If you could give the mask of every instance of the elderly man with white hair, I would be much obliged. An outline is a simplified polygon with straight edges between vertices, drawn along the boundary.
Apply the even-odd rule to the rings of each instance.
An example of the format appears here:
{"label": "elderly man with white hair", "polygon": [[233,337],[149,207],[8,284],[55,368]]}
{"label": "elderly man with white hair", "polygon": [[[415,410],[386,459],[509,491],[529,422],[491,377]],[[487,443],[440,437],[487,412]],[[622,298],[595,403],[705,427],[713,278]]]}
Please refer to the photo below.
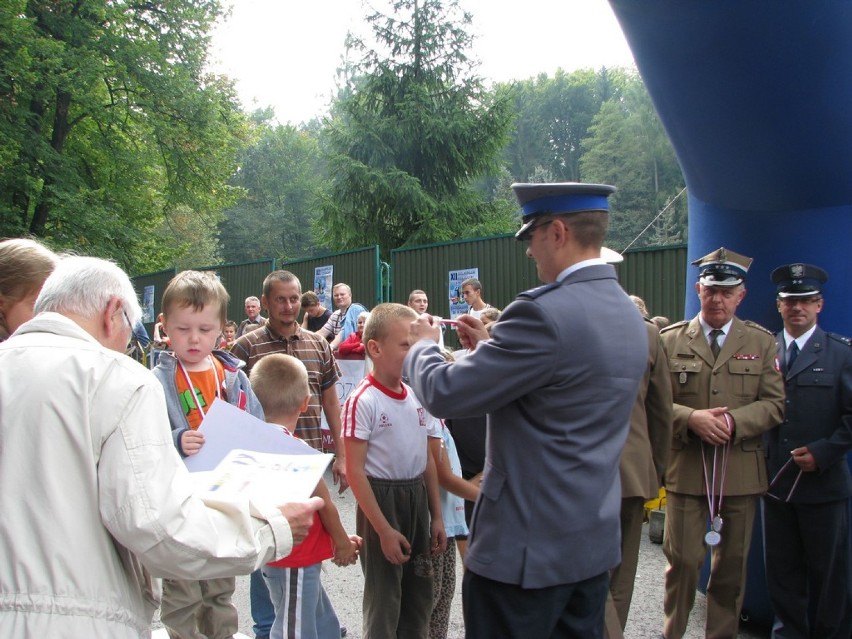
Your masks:
{"label": "elderly man with white hair", "polygon": [[194,496],[188,474],[172,443],[162,388],[149,371],[122,353],[141,313],[133,286],[122,270],[108,261],[83,256],[64,258],[45,283],[34,308],[38,316],[21,326],[15,335],[0,346],[0,557],[0,637],[101,637],[124,638],[147,636],[159,596],[159,584],[153,576],[198,579],[245,573],[286,554],[305,536],[321,499],[281,506],[223,499],[209,504]]}

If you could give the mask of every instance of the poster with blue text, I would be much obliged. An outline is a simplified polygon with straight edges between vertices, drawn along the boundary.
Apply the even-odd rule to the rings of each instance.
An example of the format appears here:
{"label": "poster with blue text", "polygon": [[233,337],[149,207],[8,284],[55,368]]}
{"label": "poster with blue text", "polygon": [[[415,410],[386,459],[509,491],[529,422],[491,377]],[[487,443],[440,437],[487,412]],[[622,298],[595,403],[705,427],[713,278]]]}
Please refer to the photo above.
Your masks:
{"label": "poster with blue text", "polygon": [[327,308],[333,308],[331,301],[331,292],[333,284],[333,265],[315,267],[314,284],[313,289],[319,299],[321,305]]}
{"label": "poster with blue text", "polygon": [[479,278],[478,267],[449,271],[449,287],[448,285],[449,296],[450,318],[455,319],[468,311],[468,304],[463,300],[461,288],[464,281],[470,278]]}

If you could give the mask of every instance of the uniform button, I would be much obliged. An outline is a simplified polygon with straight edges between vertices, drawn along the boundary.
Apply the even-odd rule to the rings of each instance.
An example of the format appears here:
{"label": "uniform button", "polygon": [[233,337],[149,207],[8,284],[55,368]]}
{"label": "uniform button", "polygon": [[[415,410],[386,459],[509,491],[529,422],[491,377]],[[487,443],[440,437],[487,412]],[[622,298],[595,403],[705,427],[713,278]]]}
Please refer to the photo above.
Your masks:
{"label": "uniform button", "polygon": [[711,393],[715,395],[719,393],[718,389],[713,389]]}
{"label": "uniform button", "polygon": [[712,374],[715,376],[716,374],[717,376],[719,372],[718,370],[714,370]]}

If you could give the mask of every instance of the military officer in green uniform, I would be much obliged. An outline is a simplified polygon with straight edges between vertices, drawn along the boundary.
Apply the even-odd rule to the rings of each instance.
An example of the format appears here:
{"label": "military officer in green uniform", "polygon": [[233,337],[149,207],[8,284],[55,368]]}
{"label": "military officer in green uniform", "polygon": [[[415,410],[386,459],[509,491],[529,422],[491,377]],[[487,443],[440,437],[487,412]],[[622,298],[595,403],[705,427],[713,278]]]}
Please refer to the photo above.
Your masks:
{"label": "military officer in green uniform", "polygon": [[670,370],[673,393],[673,432],[669,465],[666,473],[667,501],[664,549],[668,562],[665,581],[664,614],[664,636],[668,639],[679,639],[685,632],[707,546],[711,547],[711,575],[707,590],[706,638],[736,638],[746,582],[746,566],[758,495],[766,491],[768,485],[761,435],[783,420],[784,386],[777,366],[774,335],[758,325],[735,317],[735,312],[746,293],[744,281],[752,260],[722,247],[692,263],[700,270],[696,286],[701,308],[697,317],[675,324],[662,331],[661,337]]}

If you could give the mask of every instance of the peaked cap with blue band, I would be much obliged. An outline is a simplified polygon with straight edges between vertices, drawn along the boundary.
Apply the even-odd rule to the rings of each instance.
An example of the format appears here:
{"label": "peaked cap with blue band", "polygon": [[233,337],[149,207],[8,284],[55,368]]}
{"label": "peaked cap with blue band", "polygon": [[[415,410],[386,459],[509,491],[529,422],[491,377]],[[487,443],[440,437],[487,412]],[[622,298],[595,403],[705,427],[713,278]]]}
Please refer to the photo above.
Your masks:
{"label": "peaked cap with blue band", "polygon": [[522,209],[522,225],[515,237],[522,240],[524,234],[533,224],[537,216],[548,215],[563,215],[591,211],[609,212],[607,197],[617,190],[614,186],[600,184],[570,183],[516,183],[511,185]]}

